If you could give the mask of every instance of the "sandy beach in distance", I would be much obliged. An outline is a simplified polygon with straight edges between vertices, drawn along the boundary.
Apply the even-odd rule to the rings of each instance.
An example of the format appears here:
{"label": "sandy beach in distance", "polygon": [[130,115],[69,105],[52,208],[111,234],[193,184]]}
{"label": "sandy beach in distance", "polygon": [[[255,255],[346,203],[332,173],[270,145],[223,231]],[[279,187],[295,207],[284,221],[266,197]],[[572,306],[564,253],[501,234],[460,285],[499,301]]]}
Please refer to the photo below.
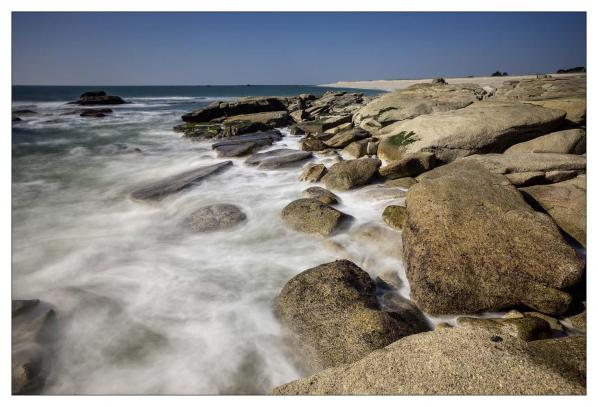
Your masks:
{"label": "sandy beach in distance", "polygon": [[[341,81],[333,83],[317,85],[324,87],[336,87],[362,89],[378,89],[388,91],[403,89],[418,83],[430,83],[434,78],[428,78],[426,79],[411,79],[389,80],[350,81]],[[532,75],[485,77],[472,77],[444,78],[450,84],[456,84],[475,83],[481,86],[491,86],[496,88],[506,81],[511,80],[534,79],[537,75]],[[553,76],[564,77],[579,75],[579,73],[575,74],[549,74]]]}

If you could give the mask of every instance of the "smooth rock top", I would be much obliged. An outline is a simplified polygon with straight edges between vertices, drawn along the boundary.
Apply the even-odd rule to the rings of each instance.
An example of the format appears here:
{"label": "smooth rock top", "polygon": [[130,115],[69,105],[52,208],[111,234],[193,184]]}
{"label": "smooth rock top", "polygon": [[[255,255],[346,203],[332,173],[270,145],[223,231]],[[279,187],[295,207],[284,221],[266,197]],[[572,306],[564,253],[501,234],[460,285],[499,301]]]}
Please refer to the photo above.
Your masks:
{"label": "smooth rock top", "polygon": [[294,201],[288,204],[282,211],[282,220],[287,226],[296,231],[324,237],[328,236],[351,221],[352,217],[313,198],[302,198]]}
{"label": "smooth rock top", "polygon": [[359,159],[338,162],[331,166],[326,174],[321,181],[330,189],[344,191],[367,184],[371,178],[375,176],[381,164],[381,160],[370,158],[363,158]]}
{"label": "smooth rock top", "polygon": [[426,151],[434,153],[439,160],[447,162],[457,158],[478,153],[502,152],[510,146],[556,130],[563,121],[566,113],[562,111],[542,108],[534,105],[518,103],[482,101],[474,103],[463,109],[420,116],[413,119],[397,122],[381,129],[378,135],[382,140],[378,148],[378,156],[384,160],[397,160],[407,153]]}
{"label": "smooth rock top", "polygon": [[249,165],[257,165],[259,169],[274,169],[291,165],[294,165],[299,162],[312,157],[314,155],[310,152],[283,148],[260,153],[256,153],[247,158],[245,163]]}
{"label": "smooth rock top", "polygon": [[341,200],[338,196],[331,192],[323,188],[319,187],[311,187],[302,192],[305,198],[312,198],[317,200],[323,203],[328,205],[332,205],[336,204]]}
{"label": "smooth rock top", "polygon": [[571,129],[556,132],[541,136],[532,140],[514,145],[506,150],[504,154],[517,153],[549,153],[572,154],[582,154],[586,152],[586,132],[582,129]]}
{"label": "smooth rock top", "polygon": [[383,347],[406,335],[421,332],[419,328],[402,322],[399,318],[390,313],[381,311],[377,303],[374,283],[366,272],[348,260],[340,260],[330,263],[323,264],[300,273],[287,282],[275,302],[275,312],[282,322],[291,332],[291,339],[295,346],[301,349],[302,358],[308,366],[315,369],[336,366],[358,360],[373,351]]}
{"label": "smooth rock top", "polygon": [[193,212],[185,221],[193,232],[205,232],[226,229],[232,227],[246,219],[246,214],[237,206],[229,204],[216,204],[203,207]]}
{"label": "smooth rock top", "polygon": [[208,122],[214,119],[239,115],[265,112],[280,111],[286,110],[286,105],[283,98],[269,97],[248,97],[246,98],[241,98],[237,100],[229,102],[214,102],[206,107],[182,116],[183,122]]}
{"label": "smooth rock top", "polygon": [[555,224],[547,215],[534,211],[504,176],[492,173],[479,164],[470,163],[442,170],[442,176],[425,178],[410,188],[407,194],[407,218],[403,231],[403,239],[407,276],[410,282],[412,299],[425,311],[434,314],[452,314],[494,311],[522,304],[548,314],[563,314],[571,302],[570,295],[560,290],[574,285],[582,279],[584,266],[573,249],[566,243]]}
{"label": "smooth rock top", "polygon": [[371,353],[355,363],[325,370],[313,375],[275,388],[272,393],[280,395],[309,394],[314,395],[350,394],[387,395],[507,395],[586,394],[586,337],[580,336],[526,342],[514,337],[480,327],[462,326],[454,328],[446,328],[405,337],[380,350]]}
{"label": "smooth rock top", "polygon": [[93,105],[115,105],[128,103],[119,96],[108,95],[103,91],[91,91],[83,93],[77,101],[69,102],[69,104],[76,104],[84,106]]}

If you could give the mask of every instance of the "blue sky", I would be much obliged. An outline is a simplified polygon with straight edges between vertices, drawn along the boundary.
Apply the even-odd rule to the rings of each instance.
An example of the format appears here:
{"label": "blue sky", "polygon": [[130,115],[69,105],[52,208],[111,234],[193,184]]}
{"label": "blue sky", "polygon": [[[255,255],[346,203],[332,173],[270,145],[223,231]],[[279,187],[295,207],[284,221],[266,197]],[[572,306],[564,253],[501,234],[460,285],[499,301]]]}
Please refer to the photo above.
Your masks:
{"label": "blue sky", "polygon": [[586,13],[191,13],[12,13],[12,62],[13,84],[84,85],[310,84],[317,84],[346,80],[445,77],[489,74],[497,70],[516,74],[553,72],[560,68],[586,65]]}

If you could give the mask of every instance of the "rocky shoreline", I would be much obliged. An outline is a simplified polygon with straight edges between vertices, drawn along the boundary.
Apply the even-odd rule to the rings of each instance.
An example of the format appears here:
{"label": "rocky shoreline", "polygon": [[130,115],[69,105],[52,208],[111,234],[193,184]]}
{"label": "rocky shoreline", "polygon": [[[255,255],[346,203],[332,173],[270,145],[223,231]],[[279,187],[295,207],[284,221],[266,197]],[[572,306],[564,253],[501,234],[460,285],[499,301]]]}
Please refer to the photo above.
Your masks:
{"label": "rocky shoreline", "polygon": [[[339,254],[338,260],[305,270],[286,283],[273,301],[273,311],[285,329],[290,353],[302,355],[298,363],[307,377],[275,388],[273,394],[586,394],[585,280],[586,210],[586,136],[585,125],[586,81],[585,74],[503,81],[497,88],[437,80],[369,98],[359,93],[327,92],[321,97],[305,94],[294,97],[248,97],[229,102],[215,102],[202,109],[184,115],[174,130],[195,141],[213,140],[212,148],[221,161],[131,189],[130,198],[139,203],[155,203],[235,165],[224,158],[244,159],[244,164],[267,172],[289,167],[297,170],[299,181],[318,184],[303,191],[303,196],[281,208],[281,219],[291,230],[311,235]],[[48,334],[48,310],[42,320],[24,316],[40,307],[39,303],[13,301],[13,394],[41,392],[51,357],[51,341],[39,339]],[[398,294],[396,270],[373,280],[364,265],[352,258],[351,249],[331,238],[348,232],[355,241],[403,261],[411,294],[409,299]],[[380,224],[353,227],[353,217],[339,210],[340,194],[367,186],[379,186],[366,193],[396,199],[380,213]],[[246,220],[247,215],[234,205],[216,204],[199,208],[184,222],[195,234],[230,229]],[[121,98],[91,91],[76,103],[84,106],[127,103]],[[454,324],[431,325],[426,316],[467,315],[502,312],[503,318],[459,317]],[[284,139],[280,127],[289,127],[292,135],[301,136],[300,150],[271,146]]]}

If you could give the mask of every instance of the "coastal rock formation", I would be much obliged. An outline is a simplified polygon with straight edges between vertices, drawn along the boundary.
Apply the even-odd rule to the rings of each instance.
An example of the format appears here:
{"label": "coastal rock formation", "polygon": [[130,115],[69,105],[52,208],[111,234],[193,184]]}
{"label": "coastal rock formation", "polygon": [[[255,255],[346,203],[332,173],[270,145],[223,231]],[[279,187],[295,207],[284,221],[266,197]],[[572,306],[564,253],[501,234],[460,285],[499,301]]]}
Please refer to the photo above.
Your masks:
{"label": "coastal rock formation", "polygon": [[457,158],[478,153],[502,152],[510,146],[556,130],[564,120],[565,112],[522,103],[499,102],[482,101],[474,103],[462,109],[419,116],[413,119],[400,121],[382,128],[378,134],[381,139],[377,154],[381,159],[390,161],[397,160],[406,154],[425,151],[434,153],[437,159],[447,162]]}
{"label": "coastal rock formation", "polygon": [[306,134],[319,134],[343,124],[350,124],[351,120],[351,115],[342,115],[340,116],[319,116],[317,120],[305,121],[299,123],[298,122],[296,126],[302,130]]}
{"label": "coastal rock formation", "polygon": [[304,167],[299,177],[299,181],[313,182],[317,182],[326,174],[327,170],[326,166],[323,164],[309,164]]}
{"label": "coastal rock formation", "polygon": [[385,208],[383,212],[382,217],[385,223],[390,227],[396,230],[402,231],[406,216],[406,208],[402,206],[394,205],[390,205]]}
{"label": "coastal rock formation", "polygon": [[183,121],[197,123],[210,122],[211,120],[243,115],[266,112],[282,111],[286,111],[286,104],[283,98],[271,97],[245,97],[234,101],[226,102],[213,102],[206,107],[181,116]]}
{"label": "coastal rock formation", "polygon": [[256,153],[247,158],[245,162],[248,165],[256,165],[260,169],[275,169],[290,166],[312,157],[312,153],[310,152],[288,149],[277,149],[261,153]]}
{"label": "coastal rock formation", "polygon": [[502,336],[509,335],[513,336],[527,342],[537,340],[548,339],[552,338],[552,331],[549,323],[543,319],[532,316],[526,316],[522,315],[521,317],[509,318],[487,318],[457,317],[457,324],[460,326],[477,326],[484,327],[489,330],[499,334]]}
{"label": "coastal rock formation", "polygon": [[308,377],[275,388],[272,393],[280,395],[304,394],[319,395],[330,394],[411,395],[427,394],[432,395],[532,395],[555,394],[586,394],[586,336],[578,336],[526,342],[510,335],[505,335],[499,330],[489,330],[483,327],[460,326],[407,336],[378,351],[374,351],[355,363],[325,370]]}
{"label": "coastal rock formation", "polygon": [[171,176],[159,181],[151,183],[135,190],[130,195],[133,200],[149,200],[154,201],[159,200],[171,194],[178,192],[227,167],[232,165],[232,161],[226,161],[211,165],[199,167],[195,169]]}
{"label": "coastal rock formation", "polygon": [[301,150],[306,151],[321,151],[327,149],[328,147],[321,138],[314,136],[310,135],[303,138],[300,142]]}
{"label": "coastal rock formation", "polygon": [[512,153],[510,154],[488,154],[468,156],[420,175],[417,180],[437,178],[453,171],[458,167],[463,168],[471,166],[480,165],[493,173],[505,175],[513,184],[518,186],[554,182],[575,177],[577,174],[586,172],[586,156],[567,154],[539,153]]}
{"label": "coastal rock formation", "polygon": [[400,160],[391,162],[387,165],[380,168],[379,171],[380,175],[388,179],[393,179],[409,177],[415,177],[424,172],[431,170],[436,164],[434,154],[427,152],[419,152],[417,153],[405,154]]}
{"label": "coastal rock formation", "polygon": [[586,132],[582,129],[571,129],[556,132],[541,136],[532,140],[514,145],[505,150],[504,154],[517,153],[548,153],[571,154],[582,154],[586,152]]}
{"label": "coastal rock formation", "polygon": [[407,219],[402,232],[407,275],[411,288],[411,297],[424,311],[434,314],[473,313],[498,310],[522,304],[551,315],[565,313],[571,301],[570,295],[561,290],[578,283],[583,275],[584,264],[577,258],[575,251],[564,240],[555,224],[547,215],[534,211],[504,176],[492,173],[479,163],[471,162],[466,165],[448,165],[431,171],[407,192]]}
{"label": "coastal rock formation", "polygon": [[12,395],[27,394],[38,394],[42,391],[49,373],[52,351],[52,340],[54,335],[55,321],[55,311],[38,300],[12,300]]}
{"label": "coastal rock formation", "polygon": [[380,160],[372,158],[363,158],[359,159],[343,161],[336,163],[330,167],[327,173],[322,179],[327,188],[335,190],[347,190],[364,185],[375,175],[381,164]]}
{"label": "coastal rock formation", "polygon": [[116,105],[128,103],[120,97],[118,96],[107,95],[105,91],[91,91],[83,93],[77,101],[69,102],[69,104],[75,104],[84,106],[95,105]]}
{"label": "coastal rock formation", "polygon": [[104,117],[108,114],[114,113],[113,112],[113,110],[108,108],[103,108],[99,109],[84,109],[80,111],[80,117],[91,117],[100,118]]}
{"label": "coastal rock formation", "polygon": [[278,127],[282,127],[288,124],[290,119],[286,111],[275,111],[271,112],[265,112],[233,116],[225,119],[224,119],[223,123],[221,137],[228,137],[260,131],[264,131]]}
{"label": "coastal rock formation", "polygon": [[474,84],[451,85],[441,84],[416,84],[407,88],[388,93],[376,98],[356,112],[352,121],[358,126],[373,133],[377,132],[380,128],[396,122],[410,119],[435,112],[445,112],[463,108],[480,99],[485,90]]}
{"label": "coastal rock formation", "polygon": [[347,156],[353,159],[356,159],[365,156],[367,153],[367,147],[370,142],[366,138],[366,140],[355,141],[346,146],[342,151],[343,156]]}
{"label": "coastal rock formation", "polygon": [[276,141],[282,140],[282,136],[280,132],[276,130],[271,130],[269,131],[242,135],[240,136],[230,137],[225,140],[215,143],[211,146],[217,153],[217,157],[236,157],[246,155],[252,153],[261,147],[272,145]]}
{"label": "coastal rock formation", "polygon": [[173,127],[174,132],[183,133],[183,137],[194,139],[208,139],[217,138],[221,135],[222,128],[221,124],[203,123],[196,123],[191,122],[187,123],[183,123]]}
{"label": "coastal rock formation", "polygon": [[582,245],[586,246],[587,203],[586,192],[586,175],[581,175],[573,179],[549,185],[539,185],[522,188],[521,191],[528,195],[549,214],[560,228]]}
{"label": "coastal rock formation", "polygon": [[246,215],[241,209],[234,205],[228,204],[216,204],[203,207],[193,212],[185,221],[193,232],[205,232],[226,229],[234,226],[246,219]]}
{"label": "coastal rock formation", "polygon": [[324,141],[327,146],[333,148],[343,148],[355,141],[365,139],[370,137],[370,134],[366,131],[362,129],[358,128],[354,128],[339,132],[329,139]]}
{"label": "coastal rock formation", "polygon": [[312,198],[317,200],[327,205],[332,205],[336,204],[341,200],[338,196],[331,192],[323,188],[319,187],[311,187],[303,191],[303,198]]}
{"label": "coastal rock formation", "polygon": [[348,260],[339,260],[334,262],[323,264],[302,272],[287,282],[276,299],[275,306],[276,315],[291,333],[291,343],[301,349],[302,356],[307,365],[313,369],[317,369],[340,365],[358,360],[373,351],[387,345],[404,336],[420,332],[419,327],[401,320],[399,315],[381,311],[376,300],[374,283],[366,272]]}
{"label": "coastal rock formation", "polygon": [[330,235],[345,223],[347,223],[353,218],[333,208],[317,199],[311,198],[302,198],[289,203],[282,211],[282,220],[287,226],[296,231],[325,237]]}

